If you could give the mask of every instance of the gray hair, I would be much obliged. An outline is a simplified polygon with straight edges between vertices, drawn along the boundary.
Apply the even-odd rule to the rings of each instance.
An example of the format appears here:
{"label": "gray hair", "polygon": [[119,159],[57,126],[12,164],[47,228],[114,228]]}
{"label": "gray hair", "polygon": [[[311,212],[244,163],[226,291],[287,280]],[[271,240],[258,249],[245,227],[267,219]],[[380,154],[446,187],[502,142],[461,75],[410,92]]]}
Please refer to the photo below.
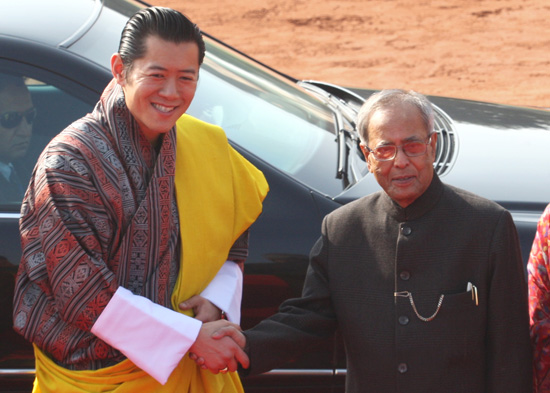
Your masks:
{"label": "gray hair", "polygon": [[378,110],[398,104],[408,103],[414,105],[420,112],[429,134],[433,133],[434,123],[434,117],[432,104],[425,96],[412,90],[408,91],[401,89],[386,89],[372,94],[362,106],[357,115],[357,128],[362,144],[367,145],[368,141],[368,129],[371,117]]}

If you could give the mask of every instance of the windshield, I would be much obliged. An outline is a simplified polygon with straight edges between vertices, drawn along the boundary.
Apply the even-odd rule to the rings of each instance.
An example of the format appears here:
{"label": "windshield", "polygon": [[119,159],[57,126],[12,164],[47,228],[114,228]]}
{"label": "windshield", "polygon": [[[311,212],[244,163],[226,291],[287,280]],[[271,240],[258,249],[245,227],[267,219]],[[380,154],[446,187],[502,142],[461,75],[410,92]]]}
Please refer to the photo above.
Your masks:
{"label": "windshield", "polygon": [[290,81],[223,46],[215,42],[207,40],[207,56],[201,70],[198,89],[188,113],[205,121],[222,126],[231,141],[311,187],[331,196],[339,194],[343,190],[342,181],[335,177],[336,170],[337,146],[335,142],[335,126],[334,112],[326,105]]}

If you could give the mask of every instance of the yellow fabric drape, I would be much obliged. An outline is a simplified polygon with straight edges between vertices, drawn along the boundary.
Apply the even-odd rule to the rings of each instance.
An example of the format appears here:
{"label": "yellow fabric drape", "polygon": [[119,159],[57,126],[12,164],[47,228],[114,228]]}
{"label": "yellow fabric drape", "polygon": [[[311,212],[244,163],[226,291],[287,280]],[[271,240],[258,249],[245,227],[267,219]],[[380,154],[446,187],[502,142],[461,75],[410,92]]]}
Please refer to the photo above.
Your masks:
{"label": "yellow fabric drape", "polygon": [[235,240],[256,220],[262,209],[262,202],[269,188],[263,174],[230,146],[222,129],[184,114],[177,122],[178,131],[177,148],[176,175],[175,179],[182,245],[180,273],[172,298],[172,304],[175,310],[178,303],[204,290],[226,260],[229,251]]}
{"label": "yellow fabric drape", "polygon": [[[116,393],[165,393],[188,392],[192,393],[213,392],[225,393],[244,392],[237,373],[213,374],[208,371],[198,368],[193,360],[185,356],[173,372],[165,385],[162,385],[127,359],[113,366],[97,370],[91,370],[75,371],[66,369],[56,364],[35,345],[36,373],[37,377],[34,382],[33,393],[105,393],[109,392]],[[201,374],[209,375],[215,378],[206,377]]]}
{"label": "yellow fabric drape", "polygon": [[[178,131],[177,148],[176,175],[175,179],[182,246],[180,272],[172,296],[172,306],[177,311],[179,303],[203,291],[226,260],[230,249],[234,242],[256,219],[262,210],[262,202],[268,191],[268,186],[263,174],[230,146],[222,129],[184,114],[177,122]],[[194,362],[188,366],[195,368],[203,385],[205,390],[190,390],[194,392],[218,393],[225,387],[227,392],[243,392],[237,373],[215,374],[196,366]],[[198,383],[191,386],[197,389]]]}
{"label": "yellow fabric drape", "polygon": [[[245,159],[229,145],[222,129],[185,115],[177,121],[177,151],[175,180],[182,246],[180,271],[172,297],[172,306],[176,311],[180,302],[202,292],[214,277],[227,258],[228,253],[235,240],[254,222],[262,210],[262,202],[268,191],[268,185],[262,173]],[[76,393],[93,392],[144,392],[236,393],[244,391],[237,373],[214,374],[197,366],[188,356],[184,356],[164,386],[160,384],[130,361],[126,360],[114,366],[97,370],[71,371],[57,365],[35,346],[36,376],[33,393],[66,392]]]}

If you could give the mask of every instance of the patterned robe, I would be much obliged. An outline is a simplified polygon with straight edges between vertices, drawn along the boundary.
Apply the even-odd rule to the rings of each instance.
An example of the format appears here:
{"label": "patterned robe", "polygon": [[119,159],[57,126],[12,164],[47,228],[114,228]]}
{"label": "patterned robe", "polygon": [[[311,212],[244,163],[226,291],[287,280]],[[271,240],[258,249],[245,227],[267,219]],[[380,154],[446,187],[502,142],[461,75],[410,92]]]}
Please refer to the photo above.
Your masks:
{"label": "patterned robe", "polygon": [[171,296],[178,273],[179,247],[179,224],[174,188],[176,128],[165,134],[158,153],[138,130],[137,123],[126,107],[122,89],[113,81],[106,89],[93,112],[71,125],[51,141],[40,157],[22,206],[21,231],[23,254],[17,280],[14,301],[14,327],[19,333],[45,351],[59,364],[70,369],[96,369],[112,365],[124,359],[122,354],[90,333],[90,329],[118,287],[122,286],[161,305],[171,308]]}
{"label": "patterned robe", "polygon": [[550,335],[550,267],[549,263],[550,227],[550,205],[548,205],[540,218],[536,234],[528,263],[529,293],[529,307],[531,327],[531,335],[534,351],[534,369],[535,391],[541,393],[546,392],[550,392],[550,347],[549,343]]}

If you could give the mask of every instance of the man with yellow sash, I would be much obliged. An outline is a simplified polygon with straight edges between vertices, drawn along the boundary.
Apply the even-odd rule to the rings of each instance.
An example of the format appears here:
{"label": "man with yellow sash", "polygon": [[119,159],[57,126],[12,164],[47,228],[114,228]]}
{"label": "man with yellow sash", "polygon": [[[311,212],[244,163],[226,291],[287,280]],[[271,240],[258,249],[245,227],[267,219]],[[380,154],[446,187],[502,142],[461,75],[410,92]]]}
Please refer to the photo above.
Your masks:
{"label": "man with yellow sash", "polygon": [[[242,262],[247,254],[249,227],[260,214],[268,186],[262,174],[230,146],[222,129],[184,115],[194,96],[205,49],[200,29],[180,13],[167,8],[151,7],[137,12],[128,22],[122,34],[119,50],[110,60],[114,79],[106,88],[93,112],[70,125],[51,141],[39,158],[22,206],[20,226],[23,252],[14,295],[14,329],[34,344],[37,374],[33,392],[242,392],[242,387],[235,371],[239,363],[246,367],[249,360],[238,344],[229,338],[221,345],[210,337],[212,332],[225,325],[238,326],[242,288]],[[206,360],[200,368],[186,353],[192,353]]]}

